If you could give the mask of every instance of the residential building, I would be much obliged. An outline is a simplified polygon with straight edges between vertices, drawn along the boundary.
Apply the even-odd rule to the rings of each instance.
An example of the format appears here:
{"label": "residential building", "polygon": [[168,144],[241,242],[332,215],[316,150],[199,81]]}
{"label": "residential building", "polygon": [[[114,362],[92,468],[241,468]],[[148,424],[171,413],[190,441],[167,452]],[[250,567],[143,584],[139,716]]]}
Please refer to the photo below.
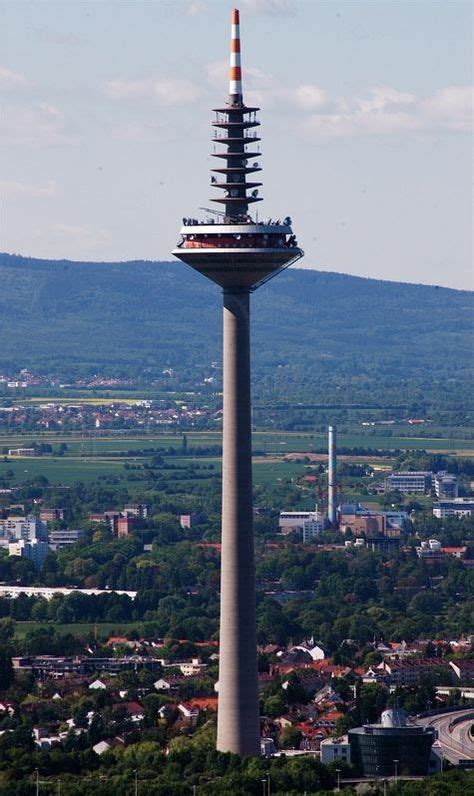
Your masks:
{"label": "residential building", "polygon": [[460,546],[444,546],[440,549],[444,555],[449,555],[455,558],[459,559],[463,559],[467,552],[468,548],[465,544]]}
{"label": "residential building", "polygon": [[458,483],[456,475],[450,474],[446,471],[440,471],[435,474],[433,481],[435,493],[439,499],[452,499],[458,497]]}
{"label": "residential building", "polygon": [[127,517],[135,517],[141,519],[146,519],[150,516],[151,510],[151,505],[144,503],[140,503],[136,504],[127,504],[123,510],[123,514]]}
{"label": "residential building", "polygon": [[196,513],[191,513],[187,514],[183,514],[179,515],[179,520],[181,528],[185,529],[189,529],[203,521],[203,515]]}
{"label": "residential building", "polygon": [[470,683],[474,682],[474,660],[470,659],[459,659],[454,661],[450,661],[450,665],[458,681],[465,683]]}
{"label": "residential building", "polygon": [[[140,656],[135,654],[122,657],[105,657],[77,656],[71,657],[47,655],[13,657],[12,661],[14,669],[20,671],[33,671],[39,676],[46,676],[59,677],[89,674],[101,672],[105,674],[112,675],[131,669],[136,670],[147,669],[159,675],[162,665],[155,659],[148,656]],[[92,690],[105,688],[103,681],[96,679],[91,685]]]}
{"label": "residential building", "polygon": [[189,703],[181,703],[177,705],[177,709],[181,715],[181,717],[187,721],[194,726],[197,722],[199,717],[199,709],[193,705]]}
{"label": "residential building", "polygon": [[189,663],[189,661],[177,663],[176,665],[184,676],[190,677],[194,675],[200,674],[207,668],[208,664],[202,663],[199,658],[193,658]]}
{"label": "residential building", "polygon": [[64,520],[64,514],[65,510],[62,508],[49,508],[41,507],[39,516],[41,521],[45,522],[59,520]]}
{"label": "residential building", "polygon": [[427,559],[430,558],[439,558],[443,555],[442,550],[441,544],[438,540],[434,539],[430,539],[428,540],[422,541],[420,546],[415,549],[419,558]]}
{"label": "residential building", "polygon": [[52,550],[58,550],[66,546],[77,543],[79,541],[84,537],[86,531],[79,529],[58,529],[49,531],[49,545]]}
{"label": "residential building", "polygon": [[40,570],[43,563],[50,550],[49,545],[45,542],[35,539],[28,542],[22,539],[18,541],[9,543],[8,548],[9,556],[17,556],[31,560],[36,570]]}
{"label": "residential building", "polygon": [[88,516],[91,522],[103,523],[109,526],[112,531],[116,533],[118,525],[118,520],[122,517],[121,513],[115,510],[111,510],[100,513],[92,513]]}
{"label": "residential building", "polygon": [[129,516],[125,517],[119,517],[117,520],[117,534],[119,538],[123,538],[128,536],[133,530],[138,520],[136,516]]}
{"label": "residential building", "polygon": [[114,703],[111,708],[112,712],[112,715],[118,713],[132,721],[134,723],[141,723],[143,720],[145,715],[145,711],[142,705],[135,701],[130,701],[126,702]]}
{"label": "residential building", "polygon": [[446,662],[437,658],[426,658],[408,657],[401,660],[384,660],[376,667],[378,671],[385,672],[386,681],[391,685],[403,686],[406,685],[411,686],[416,685],[425,677],[434,674],[435,670],[442,668],[445,670],[448,680],[450,671],[449,667]]}
{"label": "residential building", "polygon": [[351,764],[351,745],[347,735],[344,735],[338,738],[331,738],[320,740],[321,763],[324,765],[328,765],[331,763],[345,762],[343,763]]}
{"label": "residential building", "polygon": [[438,518],[443,519],[450,517],[454,517],[461,518],[465,516],[471,516],[474,512],[474,500],[471,498],[458,498],[460,497],[449,500],[445,500],[433,503],[433,515]]}
{"label": "residential building", "polygon": [[0,519],[0,537],[12,541],[18,540],[31,541],[37,539],[47,541],[47,528],[35,515],[28,515],[27,517],[21,516],[11,516],[5,519]]}
{"label": "residential building", "polygon": [[403,493],[412,494],[430,494],[432,487],[433,472],[429,471],[399,471],[393,473],[386,478],[386,491],[392,491],[397,490]]}

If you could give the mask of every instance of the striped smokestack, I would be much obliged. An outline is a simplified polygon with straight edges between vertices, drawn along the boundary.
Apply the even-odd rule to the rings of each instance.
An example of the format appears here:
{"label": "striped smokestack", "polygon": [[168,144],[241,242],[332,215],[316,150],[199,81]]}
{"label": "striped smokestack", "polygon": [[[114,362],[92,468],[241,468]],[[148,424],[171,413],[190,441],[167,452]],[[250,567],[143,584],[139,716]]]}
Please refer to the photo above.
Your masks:
{"label": "striped smokestack", "polygon": [[336,427],[328,426],[328,519],[332,526],[335,526],[337,521],[337,473],[336,450]]}
{"label": "striped smokestack", "polygon": [[229,83],[229,103],[231,106],[242,105],[243,101],[240,48],[240,32],[239,9],[233,9],[232,13],[231,36],[230,68]]}

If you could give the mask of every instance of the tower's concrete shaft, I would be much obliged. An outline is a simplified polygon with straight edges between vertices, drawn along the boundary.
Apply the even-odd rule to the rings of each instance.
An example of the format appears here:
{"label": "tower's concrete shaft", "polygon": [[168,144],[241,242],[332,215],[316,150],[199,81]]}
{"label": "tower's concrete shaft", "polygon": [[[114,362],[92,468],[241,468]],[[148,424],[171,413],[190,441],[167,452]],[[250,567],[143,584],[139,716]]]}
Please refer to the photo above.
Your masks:
{"label": "tower's concrete shaft", "polygon": [[217,748],[221,752],[231,751],[242,756],[259,755],[260,743],[255,615],[255,588],[252,503],[250,375],[249,289],[233,288],[224,291],[223,310],[224,334],[223,496],[222,517],[221,607],[220,630],[219,694]]}
{"label": "tower's concrete shaft", "polygon": [[328,519],[332,526],[336,525],[337,517],[337,473],[336,450],[336,427],[330,426],[328,428]]}

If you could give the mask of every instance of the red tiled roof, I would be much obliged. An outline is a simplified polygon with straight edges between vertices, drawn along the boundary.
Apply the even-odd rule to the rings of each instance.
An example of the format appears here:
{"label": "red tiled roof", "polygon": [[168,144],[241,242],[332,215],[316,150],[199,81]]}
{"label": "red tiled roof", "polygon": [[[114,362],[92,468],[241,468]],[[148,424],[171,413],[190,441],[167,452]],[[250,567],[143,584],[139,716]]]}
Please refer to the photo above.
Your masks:
{"label": "red tiled roof", "polygon": [[126,712],[130,714],[143,714],[144,710],[143,706],[138,703],[139,702],[132,701],[128,702],[122,703],[117,703],[112,706],[112,711],[117,711],[125,708]]}
{"label": "red tiled roof", "polygon": [[341,712],[336,710],[332,711],[330,711],[324,714],[319,717],[319,720],[324,721],[336,721],[344,715],[346,715]]}
{"label": "red tiled roof", "polygon": [[204,698],[195,698],[191,699],[189,705],[197,708],[201,710],[217,710],[218,698],[216,697],[206,697]]}

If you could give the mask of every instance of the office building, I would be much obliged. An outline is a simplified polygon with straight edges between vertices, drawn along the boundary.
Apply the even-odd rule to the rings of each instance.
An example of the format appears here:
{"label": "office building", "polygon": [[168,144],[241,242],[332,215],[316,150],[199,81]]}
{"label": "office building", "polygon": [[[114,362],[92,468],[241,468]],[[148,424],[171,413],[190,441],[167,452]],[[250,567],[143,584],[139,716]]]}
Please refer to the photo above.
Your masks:
{"label": "office building", "polygon": [[455,517],[459,519],[463,517],[470,517],[474,511],[474,500],[471,498],[456,498],[452,500],[445,500],[433,503],[433,515],[439,519],[443,519],[451,517]]}
{"label": "office building", "polygon": [[430,471],[401,471],[393,473],[386,478],[386,491],[397,491],[407,494],[430,494],[432,487],[432,481],[433,473]]}
{"label": "office building", "polygon": [[367,777],[423,776],[429,774],[431,748],[436,738],[436,730],[432,727],[407,724],[407,718],[404,710],[385,710],[379,724],[369,724],[349,730],[348,737],[350,743],[352,763]]}

